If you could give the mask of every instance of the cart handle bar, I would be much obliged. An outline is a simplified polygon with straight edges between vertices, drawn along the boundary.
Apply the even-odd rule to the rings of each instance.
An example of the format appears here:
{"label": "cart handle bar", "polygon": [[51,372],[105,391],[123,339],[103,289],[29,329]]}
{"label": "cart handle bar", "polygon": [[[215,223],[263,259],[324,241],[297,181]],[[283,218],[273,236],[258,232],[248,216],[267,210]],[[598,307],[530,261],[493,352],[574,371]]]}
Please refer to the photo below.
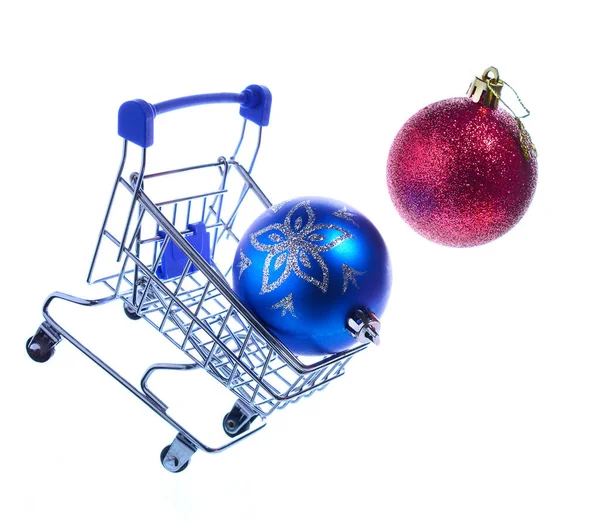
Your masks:
{"label": "cart handle bar", "polygon": [[156,116],[163,113],[198,105],[221,103],[240,103],[240,115],[262,127],[268,125],[269,121],[272,97],[268,88],[260,85],[250,85],[240,93],[220,93],[193,95],[165,101],[153,105],[141,99],[124,102],[119,109],[118,118],[118,134],[125,139],[132,142],[141,147],[146,148],[151,146],[154,141],[154,120]]}

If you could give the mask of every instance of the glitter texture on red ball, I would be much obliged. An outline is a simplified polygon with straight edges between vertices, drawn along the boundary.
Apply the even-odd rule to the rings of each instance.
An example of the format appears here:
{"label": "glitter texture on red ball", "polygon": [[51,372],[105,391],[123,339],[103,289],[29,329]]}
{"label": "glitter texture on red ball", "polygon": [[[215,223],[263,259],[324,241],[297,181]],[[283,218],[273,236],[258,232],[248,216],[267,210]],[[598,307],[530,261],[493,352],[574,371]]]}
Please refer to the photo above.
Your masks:
{"label": "glitter texture on red ball", "polygon": [[466,247],[484,244],[498,238],[509,230],[522,218],[531,202],[537,182],[537,164],[533,147],[528,140],[521,144],[521,132],[515,118],[502,108],[495,108],[469,98],[453,98],[431,104],[411,117],[396,135],[390,150],[387,167],[387,180],[390,196],[401,217],[417,232],[431,241],[449,246]]}

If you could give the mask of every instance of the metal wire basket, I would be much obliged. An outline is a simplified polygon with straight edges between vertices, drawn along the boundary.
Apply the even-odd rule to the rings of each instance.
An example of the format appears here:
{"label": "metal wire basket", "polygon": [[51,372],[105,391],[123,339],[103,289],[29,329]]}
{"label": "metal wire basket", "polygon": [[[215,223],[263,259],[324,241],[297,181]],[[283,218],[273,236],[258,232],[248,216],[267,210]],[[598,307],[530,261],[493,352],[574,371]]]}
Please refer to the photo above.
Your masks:
{"label": "metal wire basket", "polygon": [[[308,364],[294,355],[249,312],[234,294],[229,283],[234,252],[240,236],[259,210],[272,206],[251,175],[261,142],[262,130],[269,123],[271,95],[266,87],[251,85],[239,94],[207,94],[176,99],[154,105],[138,100],[123,103],[119,112],[119,135],[124,138],[123,153],[88,275],[88,283],[104,285],[109,290],[106,297],[92,301],[58,292],[51,294],[43,305],[44,321],[27,343],[27,351],[34,361],[45,362],[54,354],[56,344],[64,337],[111,375],[177,430],[177,437],[161,452],[161,460],[167,471],[178,472],[184,469],[195,451],[220,452],[264,427],[269,414],[319,390],[344,374],[344,368],[352,356],[367,346],[368,342]],[[96,306],[119,300],[123,302],[125,314],[132,319],[143,319],[190,358],[186,364],[158,363],[150,366],[143,374],[139,387],[132,384],[76,339],[50,315],[49,307],[56,298],[84,306]],[[153,144],[155,116],[172,110],[210,103],[238,103],[243,120],[241,136],[230,158],[221,157],[210,163],[163,171],[147,173],[147,150]],[[218,448],[204,444],[167,414],[167,406],[149,387],[150,376],[158,370],[185,371],[202,368],[238,398],[225,416],[222,427],[232,440]],[[254,126],[255,146],[251,147],[249,168],[245,168],[236,158],[249,139],[249,126]],[[140,156],[140,167],[132,171],[129,167],[132,144]]]}

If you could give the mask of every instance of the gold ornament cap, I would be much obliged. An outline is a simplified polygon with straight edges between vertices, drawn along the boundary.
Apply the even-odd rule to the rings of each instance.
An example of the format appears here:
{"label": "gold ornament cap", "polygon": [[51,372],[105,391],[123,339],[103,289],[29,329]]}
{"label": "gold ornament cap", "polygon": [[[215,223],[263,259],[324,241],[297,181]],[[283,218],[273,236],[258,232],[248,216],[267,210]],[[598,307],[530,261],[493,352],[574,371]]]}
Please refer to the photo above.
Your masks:
{"label": "gold ornament cap", "polygon": [[470,86],[467,92],[467,96],[475,102],[483,104],[485,106],[492,108],[497,108],[500,98],[503,83],[500,79],[498,69],[494,67],[488,67],[483,73],[481,78],[475,77]]}

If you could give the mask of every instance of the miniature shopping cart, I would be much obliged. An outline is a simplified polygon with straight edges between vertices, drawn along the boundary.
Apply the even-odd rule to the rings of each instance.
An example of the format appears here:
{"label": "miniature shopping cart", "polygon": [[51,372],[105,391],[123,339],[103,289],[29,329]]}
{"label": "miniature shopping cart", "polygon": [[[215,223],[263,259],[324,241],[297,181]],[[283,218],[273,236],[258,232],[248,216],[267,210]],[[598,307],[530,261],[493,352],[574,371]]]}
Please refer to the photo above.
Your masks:
{"label": "miniature shopping cart", "polygon": [[[375,335],[377,324],[364,317],[354,324],[358,345],[338,354],[328,356],[309,364],[297,358],[248,311],[232,291],[229,283],[235,248],[246,227],[271,204],[251,175],[260,146],[263,127],[268,126],[272,96],[266,87],[251,85],[239,94],[207,94],[185,97],[152,105],[142,100],[127,101],[119,109],[119,135],[124,138],[123,155],[96,246],[87,282],[108,288],[107,297],[89,300],[57,292],[50,295],[43,305],[44,321],[27,343],[28,354],[36,362],[46,362],[54,353],[56,344],[65,338],[118,381],[177,430],[176,438],[161,452],[161,463],[170,472],[181,472],[198,449],[211,453],[220,452],[264,427],[269,414],[319,390],[344,374],[344,368],[353,355],[364,349]],[[55,299],[83,306],[97,306],[121,300],[127,317],[134,320],[142,318],[189,358],[188,363],[156,363],[145,369],[139,387],[132,384],[80,342],[51,316],[49,309]],[[243,120],[241,136],[231,158],[219,157],[211,163],[147,173],[147,152],[154,139],[154,120],[160,114],[182,108],[213,103],[238,103]],[[223,420],[224,431],[232,439],[222,446],[212,447],[201,442],[167,413],[167,406],[149,387],[149,379],[156,371],[187,371],[202,368],[238,398]],[[236,158],[245,148],[250,166],[246,169]],[[132,155],[139,156],[140,167],[131,171]]]}

